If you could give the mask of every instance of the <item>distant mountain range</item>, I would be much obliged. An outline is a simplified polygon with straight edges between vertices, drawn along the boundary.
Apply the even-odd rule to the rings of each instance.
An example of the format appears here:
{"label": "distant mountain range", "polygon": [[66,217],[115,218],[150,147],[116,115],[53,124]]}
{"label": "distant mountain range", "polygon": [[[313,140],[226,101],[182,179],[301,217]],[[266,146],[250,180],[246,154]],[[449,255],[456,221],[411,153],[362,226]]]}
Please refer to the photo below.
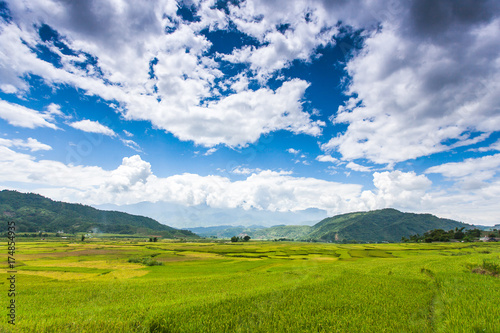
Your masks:
{"label": "distant mountain range", "polygon": [[89,231],[107,233],[157,235],[167,238],[174,238],[199,237],[190,231],[177,229],[161,224],[152,218],[124,213],[116,211],[109,211],[99,210],[89,206],[55,201],[34,193],[21,193],[16,191],[4,190],[0,192],[0,221],[12,220],[16,221],[16,229],[18,233],[43,231],[50,232],[64,231],[65,233],[84,232]]}
{"label": "distant mountain range", "polygon": [[367,242],[379,242],[384,241],[399,242],[401,238],[417,234],[422,234],[433,229],[441,229],[448,230],[458,228],[472,229],[476,226],[448,219],[439,218],[430,214],[424,214],[404,213],[394,209],[383,209],[373,211],[344,214],[326,218],[312,226],[298,225],[281,225],[268,228],[260,227],[256,228],[234,227],[190,228],[190,230],[203,237],[214,236],[220,238],[226,238],[246,234],[255,239],[278,239],[309,240],[328,242],[358,241]]}
{"label": "distant mountain range", "polygon": [[144,215],[146,211],[148,216],[164,224],[183,229],[190,228],[216,226],[241,226],[258,225],[266,227],[277,225],[312,225],[329,216],[325,210],[314,208],[291,212],[267,211],[253,208],[249,209],[244,209],[240,207],[232,208],[217,208],[202,204],[187,207],[183,205],[170,202],[141,202],[136,204],[120,205],[106,204],[93,206],[96,208],[106,210],[116,210],[129,213],[129,214]]}

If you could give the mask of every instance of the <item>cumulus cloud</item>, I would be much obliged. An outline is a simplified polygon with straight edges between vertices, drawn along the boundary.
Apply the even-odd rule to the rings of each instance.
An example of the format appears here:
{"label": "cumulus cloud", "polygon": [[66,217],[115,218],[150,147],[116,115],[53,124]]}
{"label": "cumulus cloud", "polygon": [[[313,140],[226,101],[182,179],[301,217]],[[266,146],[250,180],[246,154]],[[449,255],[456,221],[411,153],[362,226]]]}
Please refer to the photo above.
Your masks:
{"label": "cumulus cloud", "polygon": [[[281,130],[318,137],[324,153],[315,159],[362,172],[374,172],[371,168],[354,163],[359,159],[394,167],[399,162],[482,142],[500,127],[500,34],[499,3],[494,1],[411,0],[401,1],[253,0],[217,9],[212,1],[190,1],[198,19],[190,23],[177,14],[180,4],[175,1],[74,1],[44,0],[20,1],[8,0],[7,5],[13,19],[0,20],[0,91],[27,100],[31,79],[40,77],[51,90],[69,86],[114,105],[124,120],[144,120],[184,141],[191,141],[213,152],[219,144],[241,148],[271,132]],[[116,170],[67,165],[54,161],[42,160],[13,150],[26,149],[33,151],[49,149],[40,142],[2,139],[0,175],[4,181],[38,184],[48,193],[90,203],[130,203],[142,200],[170,200],[188,205],[205,204],[216,206],[281,210],[317,207],[335,213],[392,206],[415,209],[427,207],[453,214],[452,203],[464,202],[490,213],[499,192],[497,155],[429,168],[424,174],[438,173],[457,183],[457,187],[439,192],[430,190],[430,180],[424,175],[394,171],[373,173],[374,189],[363,191],[362,185],[344,184],[260,169],[234,168],[233,173],[247,176],[236,183],[225,177],[185,174],[162,178],[154,176],[148,163],[136,157],[126,158]],[[361,30],[362,49],[345,58],[348,77],[345,81],[349,100],[330,118],[334,124],[345,124],[346,129],[331,138],[320,138],[325,122],[317,120],[317,112],[308,113],[303,106],[310,84],[303,79],[284,79],[283,72],[295,62],[313,62],[319,48],[332,45],[348,26]],[[55,118],[64,116],[59,105],[51,104],[43,112],[0,100],[0,117],[13,126],[29,128],[45,127],[57,129]],[[252,41],[225,54],[213,54],[205,32],[230,27]],[[111,128],[88,119],[69,125],[87,132],[118,136]],[[134,141],[120,139],[126,145],[139,152],[140,148]],[[224,71],[226,64],[239,73],[229,78]],[[50,63],[39,54],[42,49],[54,56]],[[479,152],[498,150],[498,142],[487,148],[477,148]],[[480,171],[471,171],[473,164],[480,165]],[[290,150],[301,164],[299,152]],[[276,78],[271,89],[269,78]],[[331,156],[341,154],[341,161]]]}
{"label": "cumulus cloud", "polygon": [[[193,105],[193,99],[186,98],[185,102],[176,98],[169,103],[163,100],[155,111],[145,113],[144,105],[135,109],[129,109],[125,116],[130,119],[148,119],[161,128],[167,129],[182,140],[190,140],[198,144],[208,147],[212,147],[220,143],[233,147],[244,146],[248,143],[255,142],[260,136],[280,129],[317,136],[321,133],[321,127],[325,124],[320,121],[313,121],[308,113],[302,111],[302,98],[309,84],[302,80],[295,79],[284,83],[274,91],[267,88],[261,88],[257,90],[247,90],[221,98],[217,101],[209,102],[202,106]],[[179,95],[188,97],[189,95],[179,93]],[[182,84],[176,91],[182,89]]]}
{"label": "cumulus cloud", "polygon": [[330,155],[320,155],[316,157],[316,160],[322,162],[328,162],[335,163],[339,162],[339,160],[335,158]]}
{"label": "cumulus cloud", "polygon": [[[110,172],[106,171],[99,167],[70,166],[57,161],[49,160],[41,160],[37,161],[34,157],[28,154],[20,153],[16,152],[5,146],[0,146],[0,181],[5,182],[18,182],[18,183],[39,185],[53,187],[57,187],[59,191],[69,188],[77,188],[81,190],[90,190],[96,186],[104,183],[110,177]],[[72,198],[72,203],[77,198]]]}
{"label": "cumulus cloud", "polygon": [[65,165],[56,161],[42,160],[38,161],[32,156],[15,152],[4,146],[0,146],[2,152],[0,160],[0,181],[35,184],[41,193],[49,194],[58,199],[95,204],[106,203],[127,204],[145,201],[155,202],[162,201],[173,202],[189,206],[204,204],[220,208],[240,208],[276,211],[295,211],[315,207],[332,211],[344,211],[349,204],[348,200],[353,199],[360,193],[361,185],[344,184],[303,177],[294,177],[287,171],[251,170],[237,169],[242,175],[251,172],[243,181],[232,181],[225,177],[211,175],[207,176],[186,173],[163,178],[157,177],[152,173],[150,163],[144,161],[137,155],[123,159],[122,164],[115,169],[108,171],[98,167]]}
{"label": "cumulus cloud", "polygon": [[[0,86],[11,92],[15,89],[19,94],[29,89],[28,83],[21,78],[34,74],[42,77],[48,85],[68,84],[109,101],[121,103],[119,110],[127,120],[148,120],[156,127],[170,132],[181,140],[189,140],[209,148],[221,143],[233,147],[255,142],[261,135],[277,130],[284,130],[318,136],[323,122],[312,120],[309,114],[302,110],[302,98],[309,83],[299,80],[286,81],[275,90],[264,87],[253,91],[244,85],[228,95],[221,95],[220,90],[235,85],[232,79],[225,80],[214,57],[206,56],[211,44],[201,32],[205,28],[213,29],[226,26],[227,19],[224,13],[205,1],[193,5],[200,17],[198,22],[187,22],[177,15],[178,7],[176,1],[161,1],[146,5],[139,2],[123,2],[118,7],[114,1],[104,1],[98,6],[93,2],[78,4],[55,1],[33,1],[29,3],[10,1],[8,5],[13,17],[13,23],[2,22],[3,33],[0,37],[0,51],[6,55],[2,59]],[[58,56],[57,66],[38,58],[33,50],[42,45]],[[55,37],[47,39],[39,36],[42,28],[50,31]],[[60,44],[64,45],[73,52],[61,52]]]}
{"label": "cumulus cloud", "polygon": [[[366,37],[363,48],[346,66],[351,80],[346,94],[354,96],[343,106],[339,107],[337,115],[333,119],[334,123],[347,123],[348,129],[322,146],[325,151],[336,150],[347,160],[366,158],[376,163],[393,165],[398,162],[448,150],[463,143],[472,144],[485,139],[492,132],[500,128],[499,96],[497,92],[500,88],[500,69],[497,65],[500,60],[500,14],[498,3],[491,1],[411,1],[402,6],[400,15],[392,16],[382,21],[380,29],[372,32]],[[478,138],[472,138],[470,133],[475,131],[484,134]]]}
{"label": "cumulus cloud", "polygon": [[[150,163],[142,160],[138,155],[124,158],[121,165],[110,171],[97,167],[65,165],[56,161],[42,160],[38,161],[29,155],[15,152],[6,147],[0,146],[2,150],[0,181],[36,184],[41,192],[57,199],[96,204],[108,203],[123,204],[137,203],[143,201],[158,202],[165,201],[190,206],[203,204],[212,207],[254,209],[272,211],[296,211],[312,208],[322,209],[333,215],[350,211],[399,206],[410,203],[414,209],[423,198],[431,182],[425,176],[412,173],[388,172],[374,174],[375,191],[362,191],[363,186],[356,184],[346,184],[306,177],[295,177],[289,171],[253,170],[240,167],[234,168],[233,173],[246,175],[245,180],[233,181],[226,177],[212,175],[204,176],[186,173],[162,178],[155,176],[152,172]],[[52,169],[58,172],[48,172]]]}
{"label": "cumulus cloud", "polygon": [[[66,165],[59,162],[48,160],[38,160],[32,156],[14,151],[5,145],[0,145],[0,182],[19,184],[16,188],[22,190],[24,184],[29,184],[28,188],[58,200],[91,204],[112,203],[122,205],[147,201],[155,203],[170,202],[188,206],[205,205],[216,208],[238,208],[285,212],[316,208],[327,211],[330,216],[348,212],[392,207],[406,211],[426,212],[430,209],[440,216],[459,219],[468,222],[494,224],[493,212],[497,209],[497,199],[500,194],[500,182],[496,179],[491,180],[485,188],[468,192],[436,191],[431,189],[432,182],[424,175],[419,175],[414,172],[388,171],[373,173],[373,189],[366,189],[360,184],[348,184],[305,177],[295,177],[288,171],[254,170],[239,167],[234,170],[236,174],[246,175],[245,180],[233,181],[226,177],[212,175],[204,176],[187,173],[164,177],[159,177],[153,174],[150,163],[141,159],[138,155],[124,158],[121,164],[114,170],[105,170],[99,167]],[[491,167],[493,162],[483,162]]]}
{"label": "cumulus cloud", "polygon": [[369,172],[373,170],[369,167],[364,166],[357,164],[353,162],[349,162],[346,166],[349,170],[350,169],[354,171],[363,172]]}
{"label": "cumulus cloud", "polygon": [[279,70],[289,67],[294,60],[308,62],[313,59],[318,48],[335,44],[334,36],[339,35],[338,22],[358,28],[374,28],[381,20],[398,15],[401,10],[401,3],[394,1],[387,3],[364,0],[352,1],[330,1],[320,0],[314,1],[260,0],[242,2],[237,5],[229,5],[229,17],[239,30],[256,39],[260,44],[236,49],[229,55],[225,55],[224,59],[231,62],[247,63],[260,81],[265,80]]}
{"label": "cumulus cloud", "polygon": [[[247,1],[238,6],[231,7],[230,16],[233,21],[240,30],[258,39],[263,44],[259,46],[250,46],[234,50],[232,54],[223,57],[226,61],[249,63],[250,69],[256,73],[259,79],[264,80],[274,72],[283,68],[289,67],[293,60],[309,61],[318,47],[333,44],[333,36],[338,30],[328,25],[320,9],[312,8],[301,2],[286,3],[288,13],[278,18],[272,16],[271,11],[273,6],[268,7],[265,2],[257,3]],[[284,12],[279,8],[280,13]]]}
{"label": "cumulus cloud", "polygon": [[437,173],[441,174],[445,177],[457,181],[459,185],[468,190],[481,189],[491,186],[491,183],[487,182],[495,177],[500,168],[500,153],[479,158],[470,158],[460,162],[447,163],[429,168],[424,172],[429,173]]}
{"label": "cumulus cloud", "polygon": [[50,107],[48,112],[40,112],[17,104],[11,103],[0,99],[0,118],[4,119],[11,125],[19,127],[31,128],[31,129],[39,127],[46,127],[54,129],[58,129],[56,125],[53,123],[54,119],[53,114],[55,113],[50,111]]}
{"label": "cumulus cloud", "polygon": [[116,134],[113,130],[106,126],[101,124],[100,123],[96,121],[86,120],[80,120],[82,121],[73,122],[68,125],[74,128],[85,132],[101,134],[109,136],[116,136]]}
{"label": "cumulus cloud", "polygon": [[42,143],[37,140],[33,138],[29,138],[26,140],[16,139],[12,139],[14,140],[0,138],[0,146],[9,147],[18,147],[22,149],[26,149],[31,151],[31,152],[43,150],[52,150],[52,147],[46,144]]}
{"label": "cumulus cloud", "polygon": [[446,177],[453,178],[458,178],[467,176],[473,174],[488,171],[496,172],[500,166],[500,154],[496,154],[494,155],[486,156],[479,158],[471,158],[467,159],[462,162],[456,162],[448,163],[436,166],[429,168],[424,172],[428,173],[439,173]]}

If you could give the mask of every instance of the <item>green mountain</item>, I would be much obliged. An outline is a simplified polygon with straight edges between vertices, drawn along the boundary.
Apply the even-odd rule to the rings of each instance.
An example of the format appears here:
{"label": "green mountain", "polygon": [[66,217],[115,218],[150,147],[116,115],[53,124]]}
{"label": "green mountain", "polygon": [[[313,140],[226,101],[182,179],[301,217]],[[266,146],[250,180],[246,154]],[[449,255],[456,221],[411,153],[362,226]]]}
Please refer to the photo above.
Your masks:
{"label": "green mountain", "polygon": [[291,239],[298,240],[302,239],[311,231],[311,227],[306,225],[281,225],[263,229],[257,230],[248,235],[255,239]]}
{"label": "green mountain", "polygon": [[253,239],[260,239],[264,240],[285,238],[288,239],[293,239],[297,240],[300,239],[309,232],[311,227],[306,225],[280,225],[271,227],[255,226],[243,227],[245,226],[232,226],[226,225],[224,226],[201,227],[189,228],[187,229],[202,237],[212,238],[213,237],[227,239],[236,236],[248,235]]}
{"label": "green mountain", "polygon": [[440,218],[430,214],[424,214],[404,213],[394,209],[383,209],[373,211],[344,214],[324,219],[312,227],[311,232],[301,239],[314,239],[312,240],[339,242],[349,240],[372,242],[386,241],[399,242],[403,236],[407,237],[417,234],[422,234],[433,229],[440,229],[447,230],[464,227],[472,230],[474,226],[453,220]]}
{"label": "green mountain", "polygon": [[286,239],[329,242],[362,241],[360,242],[379,242],[384,241],[399,242],[403,236],[408,238],[412,235],[422,234],[433,229],[439,229],[448,230],[458,228],[474,229],[476,226],[471,225],[448,219],[442,219],[430,214],[424,214],[404,213],[394,209],[383,209],[373,211],[344,214],[327,218],[312,226],[302,225],[280,225],[267,228],[237,227],[226,226],[189,229],[204,237],[215,236],[219,238],[228,238],[245,234],[249,235],[253,239]]}
{"label": "green mountain", "polygon": [[74,204],[55,201],[37,194],[31,193],[27,194],[3,189],[0,193],[0,221],[15,221],[17,233],[42,231],[49,232],[65,231],[65,233],[86,232],[91,230],[95,232],[129,234],[153,234],[168,238],[199,237],[188,230],[179,230],[162,224],[151,218],[114,211],[105,211],[81,204]]}

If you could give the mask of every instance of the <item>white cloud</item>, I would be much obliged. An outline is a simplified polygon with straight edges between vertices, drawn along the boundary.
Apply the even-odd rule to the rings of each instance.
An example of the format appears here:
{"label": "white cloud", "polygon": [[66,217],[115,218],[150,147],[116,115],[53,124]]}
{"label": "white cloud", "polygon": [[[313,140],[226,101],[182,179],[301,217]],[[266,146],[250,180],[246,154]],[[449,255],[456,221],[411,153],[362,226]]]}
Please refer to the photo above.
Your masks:
{"label": "white cloud", "polygon": [[247,175],[245,179],[238,181],[232,181],[228,178],[219,176],[203,176],[186,173],[163,178],[155,176],[152,172],[150,163],[144,161],[137,155],[123,159],[122,164],[113,170],[105,170],[99,167],[66,165],[59,162],[47,160],[37,160],[29,155],[15,152],[0,144],[0,181],[19,184],[18,189],[23,189],[21,184],[27,184],[28,188],[58,200],[91,204],[113,203],[118,204],[130,204],[144,201],[155,202],[174,202],[185,206],[204,205],[217,208],[231,208],[256,209],[270,211],[298,211],[310,208],[324,209],[330,215],[356,211],[393,207],[404,211],[431,212],[440,216],[459,219],[468,222],[494,224],[498,211],[497,199],[500,194],[500,181],[496,179],[492,180],[480,190],[473,190],[468,192],[438,191],[431,191],[431,181],[424,175],[418,175],[414,172],[390,171],[373,173],[374,190],[364,190],[362,185],[341,183],[305,177],[295,177],[288,171],[253,170],[237,167],[234,172]]}
{"label": "white cloud", "polygon": [[337,25],[339,21],[357,28],[373,26],[384,16],[396,15],[400,10],[399,5],[370,1],[318,1],[257,0],[241,2],[237,5],[231,6],[229,17],[239,30],[251,36],[260,42],[260,46],[249,46],[234,50],[231,54],[223,57],[226,61],[247,63],[260,81],[264,81],[280,69],[287,68],[294,60],[298,60],[307,62],[314,58],[317,48],[336,43],[332,37],[339,33]]}
{"label": "white cloud", "polygon": [[134,141],[129,139],[120,139],[124,145],[136,151],[137,152],[142,152],[142,150],[140,146]]}
{"label": "white cloud", "polygon": [[[89,190],[109,179],[110,173],[98,167],[69,166],[59,162],[50,160],[42,160],[38,161],[30,155],[16,152],[4,146],[0,146],[0,182],[15,182],[29,184],[36,186],[41,185],[52,187],[57,187],[58,192],[64,191],[65,188],[76,188],[82,191]],[[77,198],[72,198],[72,203]]]}
{"label": "white cloud", "polygon": [[[230,5],[229,17],[212,7],[210,1],[195,2],[201,22],[185,23],[176,15],[177,5],[174,1],[159,1],[152,4],[103,1],[98,7],[90,3],[66,3],[34,0],[29,2],[9,1],[15,24],[3,23],[0,39],[1,64],[0,87],[7,93],[28,91],[28,84],[22,78],[32,74],[40,76],[50,85],[68,84],[109,101],[118,101],[126,119],[149,120],[154,126],[172,133],[180,139],[211,147],[221,143],[230,146],[243,146],[256,141],[259,136],[280,129],[317,136],[324,124],[313,121],[300,104],[308,84],[299,80],[286,82],[276,90],[261,88],[256,91],[248,90],[248,77],[240,73],[239,79],[215,80],[223,77],[214,58],[205,56],[211,43],[198,32],[206,28],[225,27],[230,18],[241,31],[263,43],[252,52],[249,48],[235,49],[232,61],[249,63],[256,75],[263,78],[297,60],[309,61],[314,55],[316,48],[332,42],[338,21],[360,28],[372,27],[382,22],[382,30],[367,36],[364,50],[347,64],[352,81],[349,91],[359,96],[340,109],[335,121],[349,123],[347,131],[322,146],[325,151],[338,150],[346,160],[366,158],[378,163],[393,163],[477,142],[487,134],[471,139],[464,133],[471,128],[486,134],[499,128],[497,107],[499,82],[496,64],[499,52],[497,11],[482,3],[470,9],[471,18],[461,18],[452,2],[445,2],[452,13],[439,23],[420,13],[418,3],[357,1],[351,2],[305,1],[248,1],[237,6]],[[42,21],[56,29],[65,43],[75,51],[76,55],[63,54],[51,41],[41,41],[35,29]],[[60,56],[61,69],[37,58],[31,49],[41,43]],[[97,65],[80,66],[86,61],[85,52],[95,57]],[[231,125],[235,119],[241,119],[242,131],[237,134]],[[426,26],[436,26],[445,32],[429,35]],[[284,105],[282,97],[287,89],[293,90],[291,99]],[[231,86],[234,93],[222,98],[219,91]],[[259,102],[260,98],[268,105],[280,105],[271,112]],[[150,64],[155,59],[154,76],[150,77]],[[175,31],[165,34],[165,27],[175,27]],[[450,139],[460,141],[452,145],[444,144]],[[474,10],[482,12],[474,17]]]}
{"label": "white cloud", "polygon": [[428,168],[424,173],[437,173],[441,174],[445,177],[455,180],[462,190],[481,190],[491,186],[490,182],[500,170],[500,154],[496,154],[479,158],[471,158],[467,159],[462,162],[456,162],[448,163]]}
{"label": "white cloud", "polygon": [[395,203],[413,205],[423,198],[426,190],[430,189],[432,182],[424,175],[418,175],[414,172],[409,172],[405,173],[400,171],[396,171],[390,172],[387,171],[383,172],[375,172],[373,175],[373,181],[379,192],[377,196],[385,202],[385,206],[390,207]]}
{"label": "white cloud", "polygon": [[[213,1],[194,1],[200,22],[185,23],[177,15],[178,3],[174,1],[132,2],[105,0],[98,2],[46,0],[12,1],[7,3],[13,17],[12,23],[0,21],[0,88],[3,93],[25,97],[30,90],[28,78],[41,77],[49,88],[56,89],[61,85],[73,87],[109,102],[126,120],[148,120],[154,127],[171,133],[181,140],[189,140],[212,151],[219,144],[240,147],[257,141],[261,135],[280,130],[319,136],[325,124],[304,111],[303,104],[309,84],[303,80],[287,80],[280,71],[296,60],[307,62],[314,58],[317,48],[331,43],[339,22],[364,30],[364,49],[348,61],[347,70],[351,80],[347,93],[353,96],[337,113],[332,121],[347,124],[347,130],[323,145],[324,154],[315,159],[322,162],[341,163],[329,154],[333,151],[340,153],[348,169],[367,172],[371,169],[351,162],[363,158],[376,163],[394,165],[398,162],[481,142],[500,128],[500,48],[498,6],[494,1],[482,2],[427,1],[375,1],[253,0],[230,7],[228,16],[213,7]],[[490,213],[495,212],[493,198],[498,197],[496,156],[429,168],[426,173],[438,172],[462,186],[431,193],[425,175],[398,172],[373,173],[375,190],[361,192],[361,185],[341,184],[241,167],[232,171],[249,176],[236,185],[227,178],[186,174],[156,179],[146,162],[137,159],[127,160],[115,170],[107,171],[97,167],[76,167],[17,153],[9,148],[37,150],[48,149],[43,143],[3,139],[0,176],[6,181],[31,182],[54,188],[51,193],[88,201],[125,203],[151,197],[155,200],[176,200],[185,204],[209,203],[226,207],[256,207],[280,210],[295,206],[325,207],[331,213],[393,205],[415,209],[426,207],[451,211],[453,200]],[[0,116],[13,126],[57,128],[54,118],[64,116],[59,106],[51,103],[45,113],[0,100]],[[229,18],[243,32],[257,41],[259,45],[236,49],[229,55],[208,55],[211,44],[199,31],[227,26]],[[37,30],[42,23],[52,26],[74,54],[62,53],[51,40],[42,41]],[[218,64],[221,59],[248,64],[247,69],[227,79]],[[83,130],[117,137],[113,130],[96,122],[84,121],[72,123]],[[32,51],[42,44],[61,59],[57,67],[43,60]],[[273,74],[282,85],[271,89],[262,84]],[[141,149],[133,140],[120,140],[136,151]],[[295,193],[293,188],[314,192],[310,196]],[[478,171],[470,171],[475,162],[482,168]],[[270,199],[267,203],[258,198],[259,194]],[[261,86],[249,88],[257,79]],[[232,196],[219,194],[231,190]],[[498,150],[497,143],[490,150]],[[88,178],[89,184],[80,184]]]}
{"label": "white cloud", "polygon": [[[300,80],[287,81],[274,91],[264,87],[255,91],[248,89],[248,83],[237,86],[232,78],[216,82],[222,75],[215,60],[205,55],[211,44],[200,32],[207,27],[223,27],[228,23],[222,12],[211,8],[210,1],[196,4],[201,21],[193,23],[182,22],[177,15],[177,4],[172,1],[163,1],[147,6],[141,3],[121,3],[120,7],[113,2],[104,1],[98,7],[88,3],[62,3],[55,1],[33,1],[29,3],[15,2],[9,3],[16,24],[3,24],[3,33],[0,37],[0,52],[4,52],[6,64],[0,67],[4,85],[16,86],[19,93],[27,91],[29,85],[20,78],[32,74],[40,76],[50,85],[68,84],[109,101],[121,103],[118,109],[127,120],[148,120],[156,127],[166,130],[182,140],[189,140],[209,148],[221,143],[232,147],[245,145],[256,141],[260,135],[279,130],[318,136],[324,123],[312,120],[309,114],[302,110],[302,99],[308,83]],[[59,51],[52,41],[41,41],[34,27],[42,22],[57,30],[62,40],[78,55],[68,55]],[[41,44],[60,56],[60,69],[37,58],[31,49]],[[233,87],[235,92],[223,97],[219,91],[225,87]],[[92,55],[97,63],[81,67],[86,61],[86,54]],[[167,26],[175,26],[175,31],[166,34],[163,29]],[[150,77],[150,66],[154,73]]]}
{"label": "white cloud", "polygon": [[[377,163],[392,165],[397,162],[428,155],[463,145],[470,145],[485,139],[491,132],[500,129],[500,114],[498,107],[500,100],[500,66],[500,17],[497,4],[481,2],[473,6],[466,5],[469,16],[461,16],[462,11],[454,1],[445,1],[438,7],[435,2],[412,1],[402,7],[401,15],[391,16],[383,21],[381,29],[369,34],[360,53],[347,63],[347,70],[351,79],[347,93],[355,95],[344,106],[340,107],[333,123],[347,123],[347,131],[322,146],[325,151],[337,150],[345,160],[365,158]],[[469,132],[479,132],[483,134],[471,139]]]}
{"label": "white cloud", "polygon": [[363,172],[371,172],[373,168],[360,165],[353,162],[349,162],[346,166],[348,168],[354,171]]}
{"label": "white cloud", "polygon": [[127,130],[123,130],[124,134],[128,137],[133,137],[134,135],[128,131]]}
{"label": "white cloud", "polygon": [[288,151],[286,152],[296,155],[301,152],[299,151],[301,150],[297,150],[293,148],[290,148],[286,150]]}
{"label": "white cloud", "polygon": [[321,162],[325,162],[338,163],[339,161],[339,160],[335,158],[330,155],[320,155],[316,157],[316,160]]}
{"label": "white cloud", "polygon": [[16,139],[12,139],[14,140],[0,138],[0,146],[9,147],[18,147],[22,149],[29,149],[31,152],[43,150],[52,150],[52,147],[46,144],[44,144],[33,138],[29,138],[26,140]]}
{"label": "white cloud", "polygon": [[173,105],[162,101],[160,107],[155,112],[143,113],[144,105],[139,109],[129,110],[125,116],[134,119],[148,119],[161,128],[167,129],[182,140],[191,140],[197,144],[209,147],[222,143],[232,147],[244,146],[248,143],[256,141],[260,136],[280,129],[317,136],[321,133],[321,127],[325,124],[320,121],[312,121],[309,114],[302,111],[302,98],[309,84],[304,81],[295,79],[284,83],[275,91],[265,88],[261,88],[255,91],[247,90],[224,97],[217,101],[209,102],[202,106],[190,105],[193,99],[185,101],[188,108],[183,110],[180,106],[176,106],[180,101],[172,101]]}
{"label": "white cloud", "polygon": [[219,149],[216,148],[211,148],[207,150],[204,154],[204,156],[208,156],[213,154],[214,153]]}
{"label": "white cloud", "polygon": [[48,127],[54,129],[58,129],[56,125],[52,122],[54,119],[51,111],[44,113],[16,104],[7,102],[3,100],[0,100],[0,118],[4,119],[11,125],[21,127],[30,128],[32,129],[38,127]]}
{"label": "white cloud", "polygon": [[61,111],[61,107],[58,105],[54,103],[52,103],[47,106],[47,113],[49,113],[51,115],[62,117],[64,117],[64,113]]}
{"label": "white cloud", "polygon": [[[72,166],[45,160],[37,161],[31,156],[14,152],[6,148],[2,148],[0,180],[34,184],[41,192],[57,199],[96,204],[106,203],[129,204],[144,201],[156,202],[161,201],[173,202],[188,206],[203,204],[213,207],[254,209],[273,211],[298,211],[313,207],[326,210],[331,215],[351,211],[385,207],[410,202],[416,206],[431,182],[424,176],[418,176],[413,173],[389,172],[374,174],[374,181],[377,191],[362,191],[362,185],[346,184],[304,177],[293,177],[289,171],[252,170],[247,168],[238,167],[231,171],[237,174],[247,175],[246,179],[232,182],[228,178],[219,176],[202,176],[187,173],[163,178],[159,178],[152,173],[150,164],[136,155],[129,158],[124,158],[122,164],[114,170],[108,171],[95,167]],[[48,172],[51,168],[57,172]]]}
{"label": "white cloud", "polygon": [[262,171],[262,170],[258,168],[254,169],[247,168],[245,167],[237,166],[237,167],[231,170],[230,172],[234,174],[244,175],[248,175],[254,173],[258,173]]}
{"label": "white cloud", "polygon": [[486,156],[479,158],[471,158],[467,159],[462,162],[456,162],[448,163],[432,167],[427,169],[424,173],[439,173],[446,177],[453,178],[459,178],[479,173],[482,173],[487,171],[495,173],[495,172],[499,171],[500,165],[500,154],[496,154],[494,155]]}
{"label": "white cloud", "polygon": [[488,147],[483,147],[476,149],[476,150],[480,152],[495,151],[500,151],[500,140],[497,141]]}
{"label": "white cloud", "polygon": [[0,162],[0,181],[6,181],[31,184],[39,187],[39,191],[60,200],[66,200],[92,204],[107,203],[125,204],[146,201],[156,202],[165,201],[178,203],[189,206],[203,204],[213,207],[226,208],[240,207],[246,209],[253,208],[272,211],[295,211],[313,207],[327,209],[332,212],[345,210],[348,205],[346,200],[354,199],[361,189],[361,185],[344,184],[311,178],[293,177],[286,171],[257,171],[249,175],[245,180],[232,182],[228,178],[217,176],[202,176],[187,173],[163,178],[159,178],[152,174],[150,164],[136,155],[129,158],[124,158],[122,163],[117,169],[109,171],[96,167],[73,166],[46,160],[37,161],[29,155],[17,153],[5,147],[0,147],[2,151]]}
{"label": "white cloud", "polygon": [[116,136],[116,134],[113,130],[108,127],[103,125],[96,121],[86,120],[80,120],[82,121],[73,122],[68,125],[74,128],[85,132],[101,134],[109,136]]}

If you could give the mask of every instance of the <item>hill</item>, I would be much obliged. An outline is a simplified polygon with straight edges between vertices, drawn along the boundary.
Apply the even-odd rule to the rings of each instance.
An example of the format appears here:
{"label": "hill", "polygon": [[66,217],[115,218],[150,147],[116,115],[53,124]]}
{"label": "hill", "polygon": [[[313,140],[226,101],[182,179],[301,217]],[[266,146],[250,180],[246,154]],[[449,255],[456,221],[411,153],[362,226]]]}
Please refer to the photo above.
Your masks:
{"label": "hill", "polygon": [[311,227],[306,225],[279,225],[270,227],[256,226],[250,226],[246,227],[242,226],[233,226],[226,225],[222,226],[202,227],[190,228],[187,229],[202,237],[208,237],[225,238],[227,239],[233,236],[249,235],[253,239],[260,239],[264,240],[285,238],[298,240],[303,238],[309,232]]}
{"label": "hill", "polygon": [[219,226],[204,227],[186,228],[193,232],[202,237],[206,237],[208,238],[212,237],[221,238],[230,238],[233,236],[241,234],[248,234],[252,236],[254,231],[261,229],[266,229],[265,227],[259,226],[251,226],[247,227],[243,226],[238,226],[223,225]]}
{"label": "hill", "polygon": [[336,242],[358,241],[365,242],[379,242],[384,241],[399,242],[403,236],[408,237],[417,234],[421,235],[432,229],[439,229],[448,230],[458,228],[474,229],[476,226],[448,219],[439,218],[430,214],[424,214],[404,213],[394,209],[383,209],[373,211],[349,213],[323,219],[313,226],[301,225],[280,225],[267,228],[261,227],[256,228],[239,226],[225,226],[201,228],[191,228],[190,230],[203,237],[229,238],[245,234],[249,235],[253,239],[285,239],[309,241]]}
{"label": "hill", "polygon": [[291,239],[298,240],[303,239],[305,235],[309,234],[311,227],[306,225],[280,225],[264,229],[254,231],[251,237],[255,239]]}
{"label": "hill", "polygon": [[351,240],[371,242],[389,241],[394,242],[400,241],[403,236],[407,237],[417,234],[422,234],[433,229],[442,229],[447,230],[464,227],[471,230],[474,226],[453,220],[440,218],[430,214],[424,214],[404,213],[394,209],[383,209],[373,211],[352,213],[339,215],[325,219],[313,226],[310,233],[306,235],[306,238],[322,241],[342,241]]}
{"label": "hill", "polygon": [[63,231],[67,233],[84,232],[92,230],[96,232],[128,234],[155,234],[166,238],[199,237],[189,231],[176,229],[162,224],[151,218],[114,211],[99,210],[89,206],[55,201],[40,195],[32,193],[21,193],[16,191],[4,190],[0,192],[0,221],[15,220],[17,232],[35,232],[39,231],[52,232]]}

